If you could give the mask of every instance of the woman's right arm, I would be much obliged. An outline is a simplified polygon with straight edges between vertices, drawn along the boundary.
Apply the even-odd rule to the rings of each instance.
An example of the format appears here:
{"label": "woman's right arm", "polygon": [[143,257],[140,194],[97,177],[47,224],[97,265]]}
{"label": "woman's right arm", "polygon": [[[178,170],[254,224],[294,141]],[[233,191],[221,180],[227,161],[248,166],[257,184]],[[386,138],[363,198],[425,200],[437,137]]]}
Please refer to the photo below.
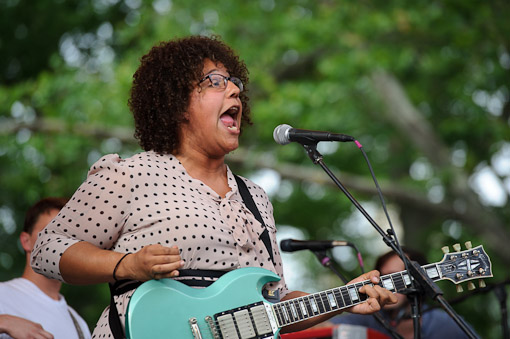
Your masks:
{"label": "woman's right arm", "polygon": [[124,258],[125,253],[116,252],[109,250],[101,249],[87,242],[79,242],[68,248],[64,253],[60,261],[60,270],[63,280],[72,284],[91,284],[107,282],[114,282],[113,272],[120,259],[123,258],[115,272],[115,277],[117,280],[128,279],[142,281],[153,279],[170,278],[178,275],[178,270],[183,264],[177,246],[165,247],[158,244],[146,246],[137,252],[128,255]]}
{"label": "woman's right arm", "polygon": [[[32,253],[32,266],[35,271],[48,277],[75,284],[88,284],[114,281],[113,271],[118,262],[127,253],[112,251],[118,239],[127,232],[136,232],[136,229],[126,229],[132,206],[136,197],[132,196],[133,188],[133,178],[137,173],[130,173],[130,168],[116,155],[107,155],[93,165],[86,180],[78,189],[57,216],[40,233]],[[155,278],[163,278],[175,276],[176,270],[182,266],[178,249],[165,247],[158,245],[149,245],[123,259],[116,271],[116,279],[131,279],[143,281]]]}

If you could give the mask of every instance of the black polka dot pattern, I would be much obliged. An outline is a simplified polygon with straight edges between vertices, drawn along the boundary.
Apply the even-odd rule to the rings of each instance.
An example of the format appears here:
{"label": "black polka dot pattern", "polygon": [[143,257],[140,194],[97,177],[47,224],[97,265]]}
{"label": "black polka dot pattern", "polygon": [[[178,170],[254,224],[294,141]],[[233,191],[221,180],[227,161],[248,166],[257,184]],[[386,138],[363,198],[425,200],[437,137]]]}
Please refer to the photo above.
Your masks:
{"label": "black polka dot pattern", "polygon": [[[231,270],[240,267],[261,267],[273,271],[283,278],[283,269],[276,239],[272,205],[263,189],[249,180],[244,179],[270,234],[276,266],[272,263],[264,245],[258,238],[264,229],[242,202],[234,176],[228,168],[228,181],[232,190],[223,198],[206,185],[188,175],[181,163],[173,155],[160,155],[153,152],[143,152],[125,160],[114,154],[104,156],[91,167],[87,180],[82,184],[59,214],[46,228],[38,239],[32,254],[32,265],[37,272],[62,281],[59,266],[60,257],[67,248],[80,241],[87,241],[100,248],[113,250],[121,253],[136,252],[147,245],[158,243],[165,246],[178,245],[186,269]],[[94,331],[93,338],[110,338],[107,313],[103,313]],[[132,292],[115,298],[123,321],[129,298]],[[280,289],[281,297],[288,292],[283,279],[279,282],[268,284],[270,289]]]}

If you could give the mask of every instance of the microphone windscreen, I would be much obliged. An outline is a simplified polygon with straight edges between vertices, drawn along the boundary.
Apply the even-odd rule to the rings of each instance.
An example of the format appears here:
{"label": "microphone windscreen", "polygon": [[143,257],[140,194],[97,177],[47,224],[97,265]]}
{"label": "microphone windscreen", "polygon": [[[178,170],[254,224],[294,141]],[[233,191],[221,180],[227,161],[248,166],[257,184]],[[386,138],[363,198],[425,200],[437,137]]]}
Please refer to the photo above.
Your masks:
{"label": "microphone windscreen", "polygon": [[283,124],[278,126],[274,129],[273,136],[275,142],[281,145],[285,145],[290,143],[290,141],[287,135],[287,132],[291,129],[292,129],[291,125]]}

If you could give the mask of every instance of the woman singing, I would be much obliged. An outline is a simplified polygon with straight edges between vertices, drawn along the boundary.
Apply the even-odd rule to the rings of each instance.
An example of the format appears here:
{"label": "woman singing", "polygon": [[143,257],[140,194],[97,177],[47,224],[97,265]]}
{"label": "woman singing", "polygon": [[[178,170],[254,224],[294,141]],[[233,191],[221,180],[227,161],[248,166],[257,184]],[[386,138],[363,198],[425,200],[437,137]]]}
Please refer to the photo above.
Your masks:
{"label": "woman singing", "polygon": [[[141,64],[135,74],[129,104],[135,123],[135,135],[144,151],[124,160],[115,154],[105,155],[91,167],[87,179],[78,189],[69,202],[40,235],[32,254],[32,266],[38,273],[73,284],[113,283],[120,280],[139,281],[164,278],[191,279],[195,272],[224,272],[243,267],[261,267],[274,272],[282,278],[279,282],[267,284],[265,288],[284,300],[301,296],[304,292],[290,291],[286,288],[279,251],[276,241],[272,206],[264,190],[246,178],[239,178],[246,185],[261,216],[261,224],[243,201],[236,178],[225,162],[225,156],[238,148],[240,131],[251,123],[246,89],[248,74],[246,67],[233,50],[216,37],[193,36],[158,44],[142,57]],[[383,305],[397,301],[392,293],[379,287],[364,286],[361,291],[369,296],[368,302],[352,307],[349,312],[365,314],[378,311]],[[93,333],[93,338],[111,337],[109,308],[106,308]],[[115,297],[116,308],[123,325],[128,302],[133,289]],[[326,316],[308,320],[298,326],[289,326],[286,331],[299,330],[325,320]],[[373,271],[358,277],[355,281],[371,279],[374,283],[378,282],[379,272]],[[268,241],[263,242],[265,233]]]}

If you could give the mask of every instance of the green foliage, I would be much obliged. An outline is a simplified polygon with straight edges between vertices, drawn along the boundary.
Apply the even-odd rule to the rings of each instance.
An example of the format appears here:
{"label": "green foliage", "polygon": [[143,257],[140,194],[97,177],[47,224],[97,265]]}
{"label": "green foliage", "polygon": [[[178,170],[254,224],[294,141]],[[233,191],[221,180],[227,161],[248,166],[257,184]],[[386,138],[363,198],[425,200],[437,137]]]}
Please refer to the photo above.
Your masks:
{"label": "green foliage", "polygon": [[[316,169],[299,145],[276,146],[272,140],[273,127],[283,123],[302,128],[343,132],[357,137],[368,154],[398,224],[404,223],[401,239],[405,244],[425,251],[431,261],[440,260],[439,247],[472,238],[474,244],[483,243],[494,261],[494,283],[507,278],[508,251],[462,217],[463,208],[479,202],[461,198],[472,191],[467,180],[456,186],[463,177],[471,178],[483,164],[494,167],[493,155],[508,147],[510,110],[508,81],[510,24],[505,15],[510,8],[506,2],[407,1],[250,1],[208,2],[192,0],[159,1],[75,1],[33,2],[0,0],[2,36],[0,42],[1,79],[0,100],[0,279],[8,279],[20,274],[24,259],[16,242],[26,208],[43,196],[70,196],[82,182],[91,163],[104,153],[133,154],[139,150],[132,136],[132,120],[126,105],[132,77],[141,56],[160,41],[191,34],[219,34],[246,62],[251,73],[249,89],[255,125],[244,132],[242,153],[263,154],[293,168],[292,173],[278,172],[277,191],[272,197],[277,224],[295,226],[311,239],[340,238],[357,243],[369,266],[385,248],[379,236],[353,232],[346,221],[359,214],[339,191],[328,185],[325,173],[318,178],[288,179],[304,170]],[[397,79],[411,102],[433,130],[451,158],[460,154],[459,163],[436,165],[391,116],[373,81],[373,74],[383,69]],[[362,180],[361,184],[347,181],[343,184],[359,188],[352,193],[365,205],[379,206],[373,187],[365,161],[354,144],[342,144],[324,154],[324,161],[343,178]],[[498,337],[498,304],[490,292],[487,299],[477,295],[455,306],[483,337]],[[84,315],[92,327],[108,300],[106,287],[65,287],[64,292]],[[488,223],[505,224],[502,237],[509,235],[509,171],[500,171],[497,175],[506,200],[499,206],[481,206]],[[321,277],[319,285],[337,283],[310,259],[302,264]],[[252,176],[261,169],[249,161],[231,166],[239,173]],[[420,177],[409,175],[418,163],[424,165],[429,174]],[[350,266],[343,271],[353,277],[359,273],[359,268]],[[76,60],[63,55],[73,49],[62,42],[73,43]],[[431,192],[440,187],[445,194],[435,201]],[[377,218],[383,229],[389,228],[384,218]],[[448,298],[454,297],[449,287],[444,285]],[[422,197],[428,207],[410,197]],[[359,229],[371,228],[363,219]],[[370,210],[380,215],[378,207]]]}

